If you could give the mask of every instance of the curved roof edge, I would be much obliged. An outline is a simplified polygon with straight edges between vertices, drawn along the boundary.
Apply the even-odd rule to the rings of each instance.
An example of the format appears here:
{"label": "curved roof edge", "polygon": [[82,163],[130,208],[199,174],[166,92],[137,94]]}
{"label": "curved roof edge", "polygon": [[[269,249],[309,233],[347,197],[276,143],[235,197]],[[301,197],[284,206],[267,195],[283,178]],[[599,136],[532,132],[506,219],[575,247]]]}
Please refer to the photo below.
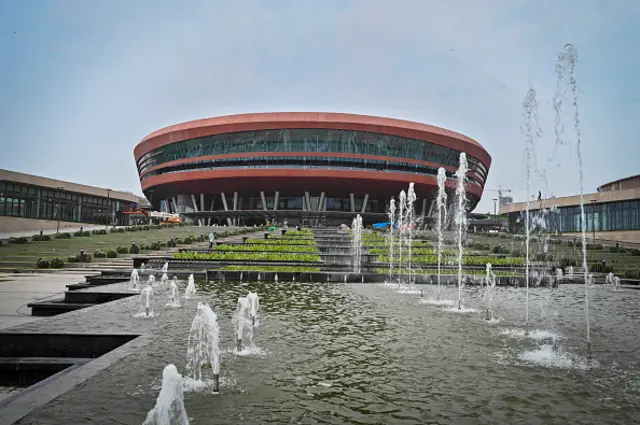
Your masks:
{"label": "curved roof edge", "polygon": [[[155,131],[147,135],[134,149],[136,160],[145,153],[157,147],[191,138],[186,134],[190,130],[214,127],[227,127],[219,133],[230,132],[229,128],[246,126],[257,127],[261,124],[273,126],[279,123],[287,124],[291,129],[293,124],[302,126],[306,123],[313,123],[316,128],[318,124],[337,125],[365,126],[378,127],[378,133],[383,128],[435,135],[459,141],[468,144],[477,150],[483,151],[489,164],[491,160],[487,151],[480,143],[463,134],[442,128],[412,121],[393,118],[356,114],[324,112],[266,112],[264,113],[251,113],[230,115],[194,120],[172,125]],[[175,135],[182,132],[185,136]]]}
{"label": "curved roof edge", "polygon": [[618,179],[598,186],[597,191],[600,192],[607,186],[609,186],[621,183],[632,180],[636,180],[636,179],[640,180],[640,174],[635,174],[637,175],[634,175]]}

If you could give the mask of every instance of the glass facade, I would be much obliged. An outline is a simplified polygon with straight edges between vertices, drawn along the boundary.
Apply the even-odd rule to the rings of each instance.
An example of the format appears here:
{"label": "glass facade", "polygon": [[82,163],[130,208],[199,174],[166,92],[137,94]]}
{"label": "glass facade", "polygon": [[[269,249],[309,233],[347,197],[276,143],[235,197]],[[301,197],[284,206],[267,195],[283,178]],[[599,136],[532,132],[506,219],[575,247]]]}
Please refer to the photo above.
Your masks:
{"label": "glass facade", "polygon": [[[388,172],[416,173],[437,176],[437,168],[420,164],[397,161],[388,161],[354,158],[329,157],[293,156],[269,156],[267,157],[233,158],[194,161],[164,168],[147,173],[142,180],[154,175],[190,171],[197,171],[242,168],[310,168],[333,169],[362,170]],[[482,186],[476,179],[467,177],[467,183]],[[454,178],[454,172],[447,172],[448,178]]]}
{"label": "glass facade", "polygon": [[56,189],[21,184],[5,181],[0,181],[0,216],[10,216],[48,220],[58,220],[71,222],[105,224],[114,220],[118,224],[122,224],[126,221],[123,212],[131,207],[131,203],[104,197],[98,197]]}
{"label": "glass facade", "polygon": [[[172,161],[207,156],[242,153],[279,152],[301,152],[342,153],[409,158],[454,167],[458,167],[460,151],[436,144],[419,140],[370,132],[328,129],[279,129],[229,133],[192,139],[174,143],[154,150],[142,156],[137,163],[140,176],[151,167]],[[483,185],[489,170],[477,159],[468,155],[469,168],[478,175]]]}
{"label": "glass facade", "polygon": [[[585,204],[585,210],[586,228],[588,232],[594,232],[640,230],[640,199],[605,203]],[[568,207],[560,207],[543,214],[538,211],[530,211],[532,215],[544,217],[547,230],[553,232],[581,232],[581,221],[580,206],[570,206]],[[510,213],[510,219],[513,231],[524,233],[525,212]]]}

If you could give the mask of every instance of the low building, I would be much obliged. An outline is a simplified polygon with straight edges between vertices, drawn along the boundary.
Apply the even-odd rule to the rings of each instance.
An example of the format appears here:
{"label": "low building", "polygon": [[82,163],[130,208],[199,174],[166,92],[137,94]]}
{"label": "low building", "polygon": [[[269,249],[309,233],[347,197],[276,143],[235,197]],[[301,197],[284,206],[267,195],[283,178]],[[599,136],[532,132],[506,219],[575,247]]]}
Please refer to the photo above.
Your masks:
{"label": "low building", "polygon": [[148,201],[132,193],[62,181],[33,175],[0,169],[0,232],[45,228],[49,228],[61,222],[63,227],[67,227],[71,224],[106,224],[113,223],[117,225],[128,224],[129,218],[124,213],[140,207],[148,206]]}
{"label": "low building", "polygon": [[[636,175],[605,184],[599,187],[597,193],[591,193],[583,195],[584,203],[586,228],[589,233],[589,239],[626,242],[640,243],[640,175]],[[531,216],[537,217],[536,222],[545,224],[547,231],[569,236],[576,236],[581,230],[582,225],[580,207],[580,195],[543,199],[529,202],[529,209]],[[526,202],[519,202],[508,205],[501,206],[500,213],[509,217],[509,229],[515,233],[525,233]]]}

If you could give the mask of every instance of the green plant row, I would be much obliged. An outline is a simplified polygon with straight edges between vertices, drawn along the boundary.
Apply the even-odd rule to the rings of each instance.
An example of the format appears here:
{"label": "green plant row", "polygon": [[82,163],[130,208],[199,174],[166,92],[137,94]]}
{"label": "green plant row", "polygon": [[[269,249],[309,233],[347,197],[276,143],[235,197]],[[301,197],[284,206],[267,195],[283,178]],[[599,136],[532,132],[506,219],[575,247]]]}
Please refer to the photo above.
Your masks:
{"label": "green plant row", "polygon": [[[367,241],[363,241],[363,246],[370,248],[378,248],[376,247],[383,248],[389,246],[388,241],[385,240],[380,242],[372,241],[374,242]],[[428,248],[433,248],[433,246],[430,242],[426,241],[418,241],[414,240],[411,247]],[[394,239],[394,248],[399,246],[397,239]],[[409,244],[403,244],[403,247],[407,247]]]}
{"label": "green plant row", "polygon": [[318,253],[318,248],[314,245],[294,245],[272,244],[242,244],[234,245],[220,244],[216,246],[216,251],[222,252],[226,252],[230,251],[239,252],[265,251],[276,252],[295,252],[314,253]]}
{"label": "green plant row", "polygon": [[[437,255],[437,251],[433,248],[416,247],[412,247],[412,255]],[[378,247],[369,249],[369,253],[374,254],[378,254],[387,255],[391,252],[388,247]],[[458,254],[457,250],[449,249],[443,249],[442,255],[449,255],[453,256]],[[394,254],[398,255],[399,251],[398,247],[394,247]],[[403,253],[408,254],[408,247],[403,247]]]}
{"label": "green plant row", "polygon": [[[519,277],[523,274],[513,272],[505,271],[501,271],[493,271],[493,275],[504,277]],[[438,273],[437,269],[413,269],[411,273],[418,274],[428,274],[437,275]],[[463,275],[479,275],[483,276],[486,275],[486,272],[482,270],[463,270]],[[441,270],[440,275],[457,275],[459,271],[455,270],[448,269],[446,270]],[[384,274],[388,274],[390,270],[386,269],[376,269],[377,273]],[[392,270],[392,274],[399,274],[401,270],[396,269]],[[406,271],[402,272],[406,274]]]}
{"label": "green plant row", "polygon": [[321,268],[317,267],[313,267],[295,266],[290,267],[282,266],[226,266],[223,270],[230,271],[248,271],[271,272],[319,272]]}
{"label": "green plant row", "polygon": [[277,261],[316,262],[320,262],[320,256],[313,254],[283,253],[248,252],[213,252],[209,253],[187,252],[181,252],[174,255],[174,259],[195,260],[213,260],[236,261]]}
{"label": "green plant row", "polygon": [[293,238],[289,239],[275,238],[263,239],[251,238],[246,241],[247,244],[255,244],[276,245],[280,244],[291,245],[314,245],[316,244],[315,240],[309,239],[310,240],[304,239],[295,239]]}
{"label": "green plant row", "polygon": [[[489,263],[495,266],[517,266],[524,265],[524,259],[511,257],[503,258],[479,256],[463,256],[463,265],[479,266],[483,266]],[[437,264],[438,260],[437,256],[431,255],[412,257],[411,262],[415,264]],[[458,261],[457,257],[443,257],[440,264],[455,263]],[[389,256],[382,255],[378,257],[378,262],[389,263]],[[403,263],[408,263],[409,259],[408,256],[403,258]],[[399,262],[399,257],[394,257],[394,264]]]}

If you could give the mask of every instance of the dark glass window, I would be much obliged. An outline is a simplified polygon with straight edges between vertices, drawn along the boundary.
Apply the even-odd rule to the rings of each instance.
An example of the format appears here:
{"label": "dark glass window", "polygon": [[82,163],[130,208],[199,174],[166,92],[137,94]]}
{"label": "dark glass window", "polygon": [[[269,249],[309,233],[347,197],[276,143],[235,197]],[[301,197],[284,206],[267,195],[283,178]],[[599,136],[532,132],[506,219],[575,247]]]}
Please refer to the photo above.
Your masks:
{"label": "dark glass window", "polygon": [[[333,152],[409,158],[432,162],[436,164],[457,167],[459,160],[460,151],[432,143],[419,140],[368,132],[326,129],[283,129],[228,133],[205,137],[174,143],[152,151],[140,158],[138,165],[140,175],[150,167],[171,161],[202,156],[208,156],[239,153],[270,152]],[[484,181],[487,174],[487,168],[474,157],[468,156],[469,167]]]}

